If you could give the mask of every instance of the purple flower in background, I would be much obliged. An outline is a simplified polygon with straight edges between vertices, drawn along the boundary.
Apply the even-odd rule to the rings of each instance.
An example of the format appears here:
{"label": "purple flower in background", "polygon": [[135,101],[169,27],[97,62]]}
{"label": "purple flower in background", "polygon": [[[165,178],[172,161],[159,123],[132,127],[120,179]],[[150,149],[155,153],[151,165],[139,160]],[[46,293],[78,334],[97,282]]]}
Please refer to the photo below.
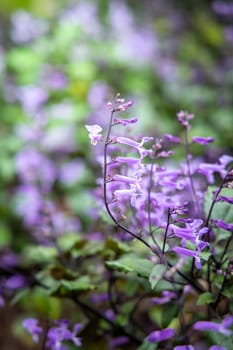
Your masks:
{"label": "purple flower in background", "polygon": [[160,342],[168,339],[173,337],[175,334],[175,330],[171,328],[167,328],[159,331],[154,331],[147,336],[147,341],[150,342]]}
{"label": "purple flower in background", "polygon": [[85,172],[85,168],[84,163],[83,163],[80,161],[73,161],[68,163],[62,164],[62,165],[60,169],[59,179],[62,183],[66,185],[70,185],[74,184],[84,176]]}
{"label": "purple flower in background", "polygon": [[190,127],[189,121],[194,118],[194,115],[193,114],[189,114],[189,113],[185,111],[181,111],[177,113],[177,118],[179,123],[185,127],[187,128],[191,128]]}
{"label": "purple flower in background", "polygon": [[225,230],[233,233],[233,224],[229,224],[223,221],[224,220],[217,219],[213,219],[211,220],[212,224],[213,224],[219,228],[221,228]]}
{"label": "purple flower in background", "polygon": [[92,145],[96,145],[98,141],[103,140],[103,136],[99,133],[103,130],[102,129],[99,125],[85,125],[86,129],[87,129],[89,138],[90,138],[91,142]]}
{"label": "purple flower in background", "polygon": [[24,86],[19,89],[18,94],[18,98],[22,105],[25,111],[33,115],[39,111],[39,110],[47,100],[48,98],[47,92],[46,92],[41,88],[37,86]]}
{"label": "purple flower in background", "polygon": [[174,136],[170,134],[166,134],[165,133],[164,138],[173,143],[180,143],[181,141],[180,137]]}
{"label": "purple flower in background", "polygon": [[228,350],[226,348],[218,345],[214,345],[210,347],[209,350]]}
{"label": "purple flower in background", "polygon": [[69,323],[69,321],[63,320],[59,320],[61,321],[56,321],[57,325],[50,328],[47,335],[47,339],[46,346],[51,350],[63,350],[68,349],[61,343],[64,341],[72,341],[74,345],[79,346],[81,346],[81,342],[80,338],[77,337],[77,333],[79,332],[81,328],[81,324],[75,324],[72,331],[68,329]]}
{"label": "purple flower in background", "polygon": [[24,287],[26,283],[25,277],[21,275],[15,275],[10,277],[5,281],[4,286],[4,287],[12,290],[18,289]]}
{"label": "purple flower in background", "polygon": [[214,138],[212,137],[203,137],[195,136],[197,137],[192,137],[192,142],[197,143],[203,145],[205,145],[214,141]]}
{"label": "purple flower in background", "polygon": [[151,299],[153,300],[151,300],[153,304],[164,304],[169,302],[173,299],[176,299],[177,298],[177,294],[174,292],[168,291],[164,290],[166,291],[162,291],[162,296],[160,297],[155,297]]}
{"label": "purple flower in background", "polygon": [[217,323],[209,321],[200,321],[196,322],[193,326],[193,329],[203,331],[214,331],[222,334],[226,336],[230,336],[232,333],[232,331],[228,329],[232,324],[233,322],[233,316],[226,316],[226,317],[221,323]]}
{"label": "purple flower in background", "polygon": [[195,348],[191,345],[179,345],[177,346],[176,346],[172,349],[175,350],[195,350]]}
{"label": "purple flower in background", "polygon": [[136,123],[139,120],[136,118],[126,119],[114,118],[113,122],[116,124],[122,125],[123,126],[127,126],[127,125]]}
{"label": "purple flower in background", "polygon": [[33,318],[27,318],[29,319],[25,319],[22,324],[25,329],[30,333],[32,337],[34,342],[37,343],[38,343],[39,339],[39,335],[42,333],[43,329],[39,326],[38,325],[38,320]]}

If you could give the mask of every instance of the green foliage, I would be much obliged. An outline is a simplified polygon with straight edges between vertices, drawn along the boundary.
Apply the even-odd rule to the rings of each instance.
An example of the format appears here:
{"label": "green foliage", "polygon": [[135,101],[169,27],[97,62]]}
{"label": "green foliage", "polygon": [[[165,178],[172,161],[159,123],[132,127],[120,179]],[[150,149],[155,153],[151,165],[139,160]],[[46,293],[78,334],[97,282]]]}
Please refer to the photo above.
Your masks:
{"label": "green foliage", "polygon": [[112,261],[108,261],[106,262],[106,266],[111,269],[116,270],[120,272],[128,273],[132,272],[136,274],[141,277],[148,278],[152,269],[153,265],[153,263],[147,259],[142,258],[138,256],[135,254],[128,254],[123,256],[119,259]]}

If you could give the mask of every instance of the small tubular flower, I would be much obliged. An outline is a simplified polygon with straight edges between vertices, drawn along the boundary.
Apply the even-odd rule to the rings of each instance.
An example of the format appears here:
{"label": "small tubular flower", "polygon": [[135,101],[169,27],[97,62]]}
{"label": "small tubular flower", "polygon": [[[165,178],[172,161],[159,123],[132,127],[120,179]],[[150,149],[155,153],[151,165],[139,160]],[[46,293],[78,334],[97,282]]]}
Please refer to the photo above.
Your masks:
{"label": "small tubular flower", "polygon": [[228,329],[232,324],[233,322],[233,316],[227,316],[221,323],[217,323],[209,321],[200,321],[196,322],[193,326],[193,329],[203,331],[214,331],[222,334],[226,336],[230,336],[232,333],[232,331]]}
{"label": "small tubular flower", "polygon": [[159,342],[172,338],[175,334],[175,332],[173,328],[165,328],[165,329],[158,331],[154,331],[150,333],[147,337],[147,341],[152,343],[155,342],[155,343]]}
{"label": "small tubular flower", "polygon": [[203,145],[209,144],[210,143],[214,141],[214,138],[212,137],[204,137],[194,136],[196,137],[192,137],[192,142],[197,143]]}
{"label": "small tubular flower", "polygon": [[86,128],[88,132],[88,135],[90,139],[92,145],[96,145],[98,141],[103,140],[103,136],[100,134],[102,130],[102,128],[98,125],[85,125]]}
{"label": "small tubular flower", "polygon": [[30,333],[32,337],[34,342],[37,343],[38,343],[39,339],[39,336],[43,331],[42,327],[38,326],[38,320],[34,318],[27,318],[29,319],[25,319],[22,324],[25,329]]}

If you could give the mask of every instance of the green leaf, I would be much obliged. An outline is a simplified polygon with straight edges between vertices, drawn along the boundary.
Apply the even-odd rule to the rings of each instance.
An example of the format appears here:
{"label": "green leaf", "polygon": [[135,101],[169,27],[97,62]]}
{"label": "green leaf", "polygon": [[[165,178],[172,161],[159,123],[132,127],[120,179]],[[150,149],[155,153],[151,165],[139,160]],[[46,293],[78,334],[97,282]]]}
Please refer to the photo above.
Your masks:
{"label": "green leaf", "polygon": [[201,294],[198,299],[197,301],[197,305],[202,305],[209,304],[213,302],[214,302],[214,298],[212,294],[210,292],[206,292],[202,294]]}
{"label": "green leaf", "polygon": [[112,237],[109,237],[105,242],[105,247],[112,250],[117,254],[121,254],[126,253],[132,250],[132,248],[128,247],[130,246],[117,240]]}
{"label": "green leaf", "polygon": [[142,344],[136,349],[139,350],[156,350],[158,346],[157,344],[148,342],[147,340],[144,340]]}
{"label": "green leaf", "polygon": [[54,259],[57,257],[57,251],[55,247],[37,246],[35,246],[31,245],[26,248],[24,252],[24,255],[27,262],[29,261],[35,263],[39,263],[43,264],[48,263],[55,260]]}
{"label": "green leaf", "polygon": [[220,345],[224,348],[228,350],[232,350],[233,348],[233,337],[231,336],[228,337],[219,333],[212,331],[213,332],[208,332],[209,337],[212,339],[214,344],[216,344]]}
{"label": "green leaf", "polygon": [[153,267],[153,263],[147,259],[138,257],[137,255],[131,254],[130,255],[124,256],[121,258],[117,260],[111,261],[106,262],[106,266],[110,268],[118,271],[127,273],[132,272],[133,272],[142,277],[148,278]]}
{"label": "green leaf", "polygon": [[70,294],[70,292],[84,292],[92,290],[96,287],[90,283],[90,279],[89,276],[83,276],[76,280],[72,281],[61,280],[57,285],[50,293],[50,295],[60,297],[64,297]]}
{"label": "green leaf", "polygon": [[151,272],[149,276],[149,281],[151,285],[151,288],[154,289],[157,284],[162,278],[163,274],[166,269],[166,266],[162,264],[158,264],[153,267]]}

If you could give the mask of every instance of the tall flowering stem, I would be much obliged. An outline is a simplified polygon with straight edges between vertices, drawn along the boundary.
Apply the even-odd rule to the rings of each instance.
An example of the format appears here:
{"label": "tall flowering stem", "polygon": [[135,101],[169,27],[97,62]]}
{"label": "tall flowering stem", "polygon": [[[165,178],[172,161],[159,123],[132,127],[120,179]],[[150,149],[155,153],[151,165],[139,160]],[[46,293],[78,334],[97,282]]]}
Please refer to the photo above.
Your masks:
{"label": "tall flowering stem", "polygon": [[108,181],[107,176],[107,168],[108,166],[107,161],[108,151],[108,147],[111,142],[111,131],[113,126],[113,122],[114,114],[117,112],[124,111],[128,109],[132,104],[132,102],[124,103],[124,100],[119,98],[118,94],[115,101],[113,104],[109,103],[109,108],[111,109],[110,120],[108,125],[107,132],[104,145],[104,155],[103,176],[103,191],[104,201],[105,207],[109,215],[115,224],[121,229],[125,232],[129,234],[133,237],[140,241],[151,250],[154,252],[152,248],[148,242],[141,237],[137,235],[126,227],[121,224],[114,216],[109,206],[108,200],[107,197],[107,185]]}

